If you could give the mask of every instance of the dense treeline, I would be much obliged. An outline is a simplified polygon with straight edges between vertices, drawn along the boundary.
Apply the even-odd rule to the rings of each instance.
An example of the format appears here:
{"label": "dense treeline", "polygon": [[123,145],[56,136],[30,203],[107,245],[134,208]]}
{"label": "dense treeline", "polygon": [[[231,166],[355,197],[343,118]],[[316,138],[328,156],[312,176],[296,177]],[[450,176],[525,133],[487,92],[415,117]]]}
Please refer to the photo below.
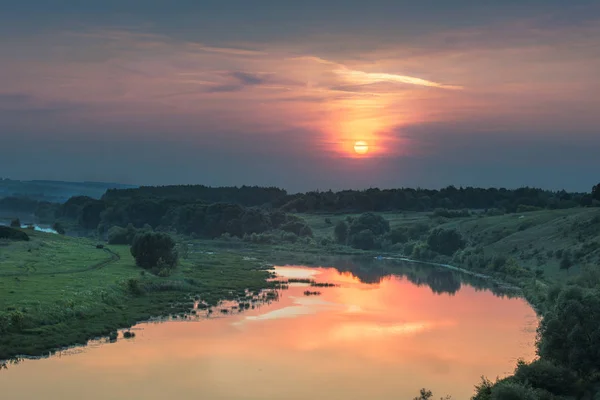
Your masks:
{"label": "dense treeline", "polygon": [[519,206],[531,209],[561,209],[582,206],[596,205],[591,194],[577,193],[569,193],[565,191],[554,192],[533,188],[521,188],[513,190],[491,188],[487,189],[470,187],[464,188],[450,186],[440,190],[414,189],[407,188],[382,190],[378,189],[370,189],[362,191],[349,190],[338,192],[313,192],[288,196],[285,203],[281,204],[282,209],[286,211],[307,212],[346,212],[393,211],[397,210],[410,211],[430,211],[436,209],[501,209],[507,212],[517,212]]}
{"label": "dense treeline", "polygon": [[278,230],[300,236],[312,236],[312,231],[302,219],[275,209],[254,207],[245,207],[239,204],[223,203],[187,202],[182,200],[142,198],[138,197],[108,197],[98,200],[83,196],[70,198],[65,204],[55,206],[54,214],[56,218],[74,223],[83,230],[96,230],[102,235],[108,234],[108,239],[116,243],[114,240],[130,242],[138,229],[168,231],[205,238],[216,238],[224,235],[243,238],[244,236]]}
{"label": "dense treeline", "polygon": [[[164,205],[198,203],[230,203],[244,206],[279,209],[288,212],[322,212],[335,213],[381,211],[431,211],[436,210],[458,216],[466,209],[497,209],[507,212],[523,212],[542,208],[553,209],[561,209],[582,206],[600,206],[600,184],[593,187],[591,193],[569,193],[563,190],[556,192],[527,187],[512,190],[500,188],[447,187],[439,190],[400,188],[402,189],[379,189],[312,192],[289,195],[285,190],[272,187],[210,187],[199,185],[183,185],[175,186],[143,187],[132,189],[109,189],[100,200],[105,203],[148,201],[147,206],[154,207],[159,203]],[[50,207],[51,203],[38,201],[26,198],[8,197],[0,200],[0,209],[32,212],[37,209]],[[66,202],[75,204],[82,199],[90,199],[86,196],[74,196]]]}
{"label": "dense treeline", "polygon": [[136,189],[116,190],[108,190],[103,199],[110,200],[139,198],[171,200],[187,202],[192,201],[201,201],[209,203],[221,202],[234,203],[246,206],[269,206],[292,212],[357,212],[402,210],[411,211],[430,211],[437,208],[446,209],[483,209],[496,208],[515,213],[519,206],[555,209],[591,205],[594,199],[600,202],[600,195],[595,198],[593,194],[569,193],[563,190],[556,192],[527,187],[512,190],[500,188],[447,187],[440,190],[401,188],[380,190],[380,189],[310,192],[290,195],[284,190],[272,187],[221,187],[215,188],[199,185],[181,185],[179,186],[141,187]]}
{"label": "dense treeline", "polygon": [[[8,198],[0,200],[0,209],[34,212],[41,221],[52,223],[57,219],[75,222],[78,227],[84,230],[98,230],[103,235],[113,226],[125,227],[130,224],[139,229],[147,224],[153,227],[211,238],[226,234],[237,237],[279,229],[302,236],[311,236],[304,223],[286,213],[294,212],[313,213],[323,212],[334,213],[352,212],[361,213],[388,211],[430,211],[449,218],[469,215],[468,209],[486,209],[490,212],[525,212],[545,208],[550,209],[600,205],[600,190],[597,184],[589,194],[545,191],[533,188],[505,189],[457,188],[452,186],[439,190],[417,189],[378,189],[317,192],[289,195],[283,189],[243,186],[214,188],[198,185],[147,187],[132,189],[109,189],[100,200],[85,196],[73,196],[63,204],[40,202],[28,199]],[[348,226],[347,238],[337,238],[337,243],[346,243],[358,248],[377,248],[378,237],[388,233],[371,231]],[[388,238],[392,243],[399,242],[396,237],[402,232],[390,233]]]}
{"label": "dense treeline", "polygon": [[173,186],[144,186],[139,188],[122,190],[116,189],[111,189],[106,192],[102,199],[106,201],[114,201],[140,198],[149,199],[174,200],[180,202],[195,202],[200,201],[208,203],[233,203],[245,206],[260,206],[277,203],[286,198],[287,194],[285,190],[273,187],[242,186],[240,187],[209,187],[202,185],[175,185]]}

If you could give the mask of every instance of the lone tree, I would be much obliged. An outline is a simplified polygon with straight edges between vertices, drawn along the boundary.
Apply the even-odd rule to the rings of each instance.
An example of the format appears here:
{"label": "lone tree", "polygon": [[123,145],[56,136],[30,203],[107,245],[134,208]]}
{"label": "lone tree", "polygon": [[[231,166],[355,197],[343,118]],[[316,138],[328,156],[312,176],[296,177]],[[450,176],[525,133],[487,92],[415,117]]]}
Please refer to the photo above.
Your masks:
{"label": "lone tree", "polygon": [[175,241],[167,234],[154,232],[143,232],[136,235],[132,242],[131,253],[135,259],[137,265],[145,269],[153,269],[157,267],[164,268],[173,268],[177,265],[178,258]]}
{"label": "lone tree", "polygon": [[11,227],[15,228],[19,228],[21,227],[21,223],[19,218],[15,218],[17,219],[12,220],[10,224]]}

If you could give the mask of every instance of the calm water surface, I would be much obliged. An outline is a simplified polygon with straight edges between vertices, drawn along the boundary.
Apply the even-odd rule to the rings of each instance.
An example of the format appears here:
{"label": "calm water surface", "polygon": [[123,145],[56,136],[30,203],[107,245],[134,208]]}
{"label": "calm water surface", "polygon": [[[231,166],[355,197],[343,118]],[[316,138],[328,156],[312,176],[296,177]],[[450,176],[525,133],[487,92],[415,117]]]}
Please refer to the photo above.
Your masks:
{"label": "calm water surface", "polygon": [[534,312],[523,299],[500,297],[460,282],[454,273],[436,270],[422,271],[417,267],[407,276],[386,276],[370,273],[365,274],[344,272],[331,268],[277,267],[278,274],[290,277],[311,277],[318,281],[336,283],[338,287],[309,289],[321,291],[321,296],[304,296],[307,285],[296,284],[281,293],[281,300],[240,314],[214,316],[196,321],[175,321],[141,324],[135,327],[136,338],[109,344],[95,342],[86,347],[66,351],[47,359],[25,361],[0,372],[0,388],[4,399],[177,399],[380,399],[412,399],[421,387],[433,389],[436,399],[448,393],[455,399],[469,399],[481,374],[494,378],[511,372],[518,358],[533,359],[537,320]]}

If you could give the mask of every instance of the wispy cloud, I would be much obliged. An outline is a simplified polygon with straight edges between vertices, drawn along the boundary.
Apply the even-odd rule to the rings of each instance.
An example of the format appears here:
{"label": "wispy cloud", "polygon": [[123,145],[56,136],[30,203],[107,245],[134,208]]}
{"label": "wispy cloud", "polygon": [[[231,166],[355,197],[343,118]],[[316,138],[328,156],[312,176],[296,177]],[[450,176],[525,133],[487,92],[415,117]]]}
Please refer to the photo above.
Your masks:
{"label": "wispy cloud", "polygon": [[400,83],[415,85],[426,86],[447,89],[462,89],[462,86],[448,85],[427,80],[415,77],[401,75],[388,73],[372,73],[344,68],[339,68],[332,71],[344,80],[358,84],[370,84],[383,82]]}

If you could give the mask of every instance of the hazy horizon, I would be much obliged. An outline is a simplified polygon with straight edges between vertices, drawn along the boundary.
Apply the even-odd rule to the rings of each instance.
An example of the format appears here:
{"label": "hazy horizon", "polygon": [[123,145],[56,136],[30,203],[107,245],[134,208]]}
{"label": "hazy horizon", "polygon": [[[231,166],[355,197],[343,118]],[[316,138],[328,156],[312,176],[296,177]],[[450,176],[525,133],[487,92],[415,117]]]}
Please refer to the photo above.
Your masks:
{"label": "hazy horizon", "polygon": [[[307,1],[300,3],[239,0],[171,3],[109,0],[94,4],[65,0],[56,6],[40,0],[31,0],[0,6],[0,171],[5,178],[28,180],[98,181],[140,185],[203,184],[209,186],[276,186],[294,192],[309,190],[462,186],[515,188],[526,186],[588,193],[597,181],[600,142],[600,2],[587,0],[566,3],[556,0],[454,2],[434,1]],[[366,142],[368,148],[353,149],[357,141]]]}

